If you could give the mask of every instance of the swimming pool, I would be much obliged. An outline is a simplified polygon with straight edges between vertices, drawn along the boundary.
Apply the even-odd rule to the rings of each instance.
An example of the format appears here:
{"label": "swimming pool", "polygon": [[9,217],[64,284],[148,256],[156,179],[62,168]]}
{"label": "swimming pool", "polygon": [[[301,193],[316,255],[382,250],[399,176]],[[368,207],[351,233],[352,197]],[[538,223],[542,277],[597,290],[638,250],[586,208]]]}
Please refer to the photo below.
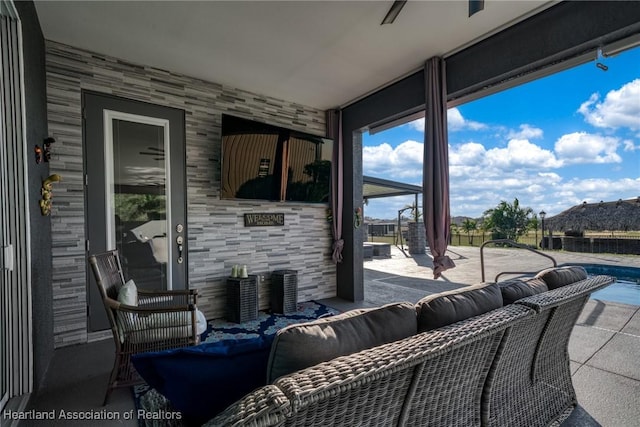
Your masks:
{"label": "swimming pool", "polygon": [[608,275],[616,277],[616,282],[592,294],[590,299],[595,299],[634,305],[640,305],[640,268],[597,264],[581,264],[589,274],[596,275]]}

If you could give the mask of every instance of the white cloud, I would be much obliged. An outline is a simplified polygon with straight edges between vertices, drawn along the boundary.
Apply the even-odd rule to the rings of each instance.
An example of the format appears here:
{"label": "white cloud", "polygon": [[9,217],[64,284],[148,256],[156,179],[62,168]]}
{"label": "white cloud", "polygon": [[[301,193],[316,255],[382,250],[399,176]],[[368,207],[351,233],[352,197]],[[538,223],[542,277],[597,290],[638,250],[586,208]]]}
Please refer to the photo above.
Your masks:
{"label": "white cloud", "polygon": [[[363,207],[364,215],[367,217],[371,217],[381,219],[388,219],[393,221],[397,221],[397,217],[398,211],[406,206],[414,203],[416,198],[412,195],[407,195],[403,196],[399,196],[384,198],[378,198],[370,199],[367,205]],[[419,205],[421,205],[421,196],[419,199]],[[410,212],[405,212],[404,215],[407,216]]]}
{"label": "white cloud", "polygon": [[[536,213],[543,209],[551,216],[583,201],[613,200],[637,197],[637,190],[640,186],[640,178],[604,179],[572,178],[564,177],[563,166],[578,163],[622,165],[620,156],[616,151],[622,147],[629,151],[640,150],[634,141],[584,132],[575,132],[563,136],[556,141],[554,151],[523,138],[512,138],[505,146],[488,149],[482,143],[474,141],[450,145],[449,150],[449,164],[452,214],[479,217],[487,209],[495,206],[503,200],[511,201],[517,197],[523,206],[531,207]],[[394,148],[387,143],[372,147],[364,147],[363,152],[365,174],[420,184],[422,169],[423,143],[409,140]],[[367,215],[382,218],[391,218],[409,201],[391,200],[383,202],[376,202],[367,208]],[[532,125],[521,125],[520,136],[528,135],[534,139],[539,134]]]}
{"label": "white cloud", "polygon": [[465,129],[474,130],[482,130],[487,128],[487,125],[479,122],[465,119],[460,112],[458,108],[450,108],[447,112],[448,129],[452,131],[456,131]]}
{"label": "white cloud", "polygon": [[[482,130],[487,128],[488,126],[482,123],[465,119],[460,112],[458,108],[450,108],[447,112],[447,125],[449,131],[457,131],[465,129],[474,130]],[[421,118],[407,124],[412,128],[419,131],[424,131],[425,127],[425,118]]]}
{"label": "white cloud", "polygon": [[503,200],[511,201],[517,196],[522,206],[530,207],[536,212],[544,209],[550,217],[580,203],[585,200],[589,202],[618,200],[618,198],[629,199],[637,197],[637,188],[640,188],[640,178],[602,179],[590,179],[574,178],[566,181],[556,174],[536,173],[529,173],[505,180],[503,175],[496,174],[479,179],[469,179],[469,177],[451,177],[451,211],[454,216],[462,215],[478,217],[487,209],[495,206]]}
{"label": "white cloud", "polygon": [[447,126],[450,131],[455,131],[459,130],[464,129],[465,125],[465,119],[457,108],[452,108],[447,111]]}
{"label": "white cloud", "polygon": [[540,172],[542,173],[538,173],[538,176],[545,180],[545,182],[552,183],[558,183],[562,181],[562,177],[558,174],[553,172]]}
{"label": "white cloud", "polygon": [[555,151],[559,158],[566,164],[572,164],[587,163],[591,164],[606,163],[621,163],[622,159],[616,152],[619,145],[619,138],[604,136],[582,132],[575,132],[564,135],[557,140],[555,144]]}
{"label": "white cloud", "polygon": [[407,140],[394,148],[387,143],[383,143],[377,146],[369,146],[363,147],[363,171],[364,175],[381,176],[389,175],[390,179],[407,178],[414,178],[422,176],[423,153],[423,143],[411,140]]}
{"label": "white cloud", "polygon": [[[575,204],[585,201],[590,202],[596,202],[601,200],[608,201],[616,200],[620,198],[625,199],[631,199],[637,197],[637,189],[640,188],[640,178],[633,179],[633,178],[612,179],[600,178],[591,178],[583,179],[575,178],[563,183],[562,188],[566,191],[570,191],[575,194],[579,195]],[[565,205],[565,209],[571,206]]]}
{"label": "white cloud", "polygon": [[393,154],[394,150],[389,143],[383,143],[376,146],[367,146],[363,147],[363,163],[365,168],[374,169],[382,168],[388,166],[389,160]]}
{"label": "white cloud", "polygon": [[595,93],[579,107],[578,112],[584,115],[586,121],[596,127],[617,129],[618,128],[628,128],[632,130],[640,130],[640,79],[636,79],[624,85],[618,90],[611,90],[605,97],[603,101],[600,101],[600,95]]}
{"label": "white cloud", "polygon": [[543,130],[539,128],[534,127],[528,124],[521,124],[518,131],[509,131],[507,137],[510,139],[534,139],[543,137]]}
{"label": "white cloud", "polygon": [[490,165],[494,167],[499,167],[503,169],[510,169],[519,167],[540,168],[551,168],[560,167],[562,164],[552,152],[532,143],[525,139],[513,139],[508,142],[507,148],[493,148],[487,151],[487,159]]}
{"label": "white cloud", "polygon": [[631,151],[640,150],[640,144],[636,145],[635,145],[633,141],[629,140],[624,140],[623,143],[624,147],[624,151]]}
{"label": "white cloud", "polygon": [[463,165],[461,166],[472,165],[477,165],[483,162],[486,154],[486,151],[483,145],[475,142],[471,142],[449,148],[449,164],[454,166]]}
{"label": "white cloud", "polygon": [[424,132],[425,126],[425,120],[424,118],[420,118],[408,123],[408,126],[418,131]]}
{"label": "white cloud", "polygon": [[[459,164],[450,166],[450,171],[457,170],[450,174],[451,198],[451,211],[454,216],[462,215],[474,217],[479,217],[487,209],[495,206],[503,200],[512,201],[516,196],[520,201],[521,205],[531,207],[536,213],[544,209],[550,217],[585,200],[590,202],[635,198],[640,187],[640,177],[615,179],[599,178],[577,178],[565,179],[558,172],[534,170],[526,168],[509,170],[487,167],[485,163],[473,165],[471,161],[475,156],[464,157],[468,149],[482,152],[480,144],[470,143],[451,149]],[[412,197],[405,199],[381,199],[374,204],[373,199],[365,210],[367,214],[376,217],[393,219],[399,209],[413,201]],[[470,164],[462,164],[468,160]]]}

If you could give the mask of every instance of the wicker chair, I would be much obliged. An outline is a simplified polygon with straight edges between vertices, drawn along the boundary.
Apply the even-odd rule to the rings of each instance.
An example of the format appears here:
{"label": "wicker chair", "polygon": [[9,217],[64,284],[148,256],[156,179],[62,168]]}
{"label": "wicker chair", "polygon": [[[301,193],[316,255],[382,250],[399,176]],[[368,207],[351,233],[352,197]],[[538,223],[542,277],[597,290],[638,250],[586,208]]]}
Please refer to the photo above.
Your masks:
{"label": "wicker chair", "polygon": [[144,383],[131,363],[131,356],[138,353],[190,346],[198,343],[198,336],[196,332],[196,304],[197,290],[146,291],[138,288],[138,305],[128,305],[118,302],[118,292],[125,282],[117,249],[100,254],[90,255],[89,260],[110,322],[115,344],[115,362],[109,381],[103,404],[107,404],[111,393],[115,387],[125,387]]}

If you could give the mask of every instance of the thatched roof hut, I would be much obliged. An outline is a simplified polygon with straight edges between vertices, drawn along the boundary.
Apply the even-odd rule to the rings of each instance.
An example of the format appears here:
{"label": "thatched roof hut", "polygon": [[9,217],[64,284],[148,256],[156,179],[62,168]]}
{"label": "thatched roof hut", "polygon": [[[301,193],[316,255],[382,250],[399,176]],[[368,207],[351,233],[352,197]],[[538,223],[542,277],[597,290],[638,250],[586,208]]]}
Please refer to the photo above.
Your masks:
{"label": "thatched roof hut", "polygon": [[586,202],[568,209],[555,216],[545,219],[545,228],[551,228],[556,231],[622,231],[636,231],[640,230],[640,197],[635,199],[621,200],[610,202],[588,203]]}

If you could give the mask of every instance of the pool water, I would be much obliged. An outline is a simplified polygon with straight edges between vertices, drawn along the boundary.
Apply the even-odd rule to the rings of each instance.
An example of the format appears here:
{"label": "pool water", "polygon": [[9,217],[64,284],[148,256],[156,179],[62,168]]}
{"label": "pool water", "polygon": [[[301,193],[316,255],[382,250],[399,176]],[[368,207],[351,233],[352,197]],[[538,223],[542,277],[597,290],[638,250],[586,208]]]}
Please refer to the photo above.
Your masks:
{"label": "pool water", "polygon": [[616,277],[616,281],[603,289],[595,292],[591,295],[591,299],[595,299],[634,305],[640,305],[640,268],[636,268],[623,266],[595,265],[582,265],[588,273],[594,275],[608,275]]}

